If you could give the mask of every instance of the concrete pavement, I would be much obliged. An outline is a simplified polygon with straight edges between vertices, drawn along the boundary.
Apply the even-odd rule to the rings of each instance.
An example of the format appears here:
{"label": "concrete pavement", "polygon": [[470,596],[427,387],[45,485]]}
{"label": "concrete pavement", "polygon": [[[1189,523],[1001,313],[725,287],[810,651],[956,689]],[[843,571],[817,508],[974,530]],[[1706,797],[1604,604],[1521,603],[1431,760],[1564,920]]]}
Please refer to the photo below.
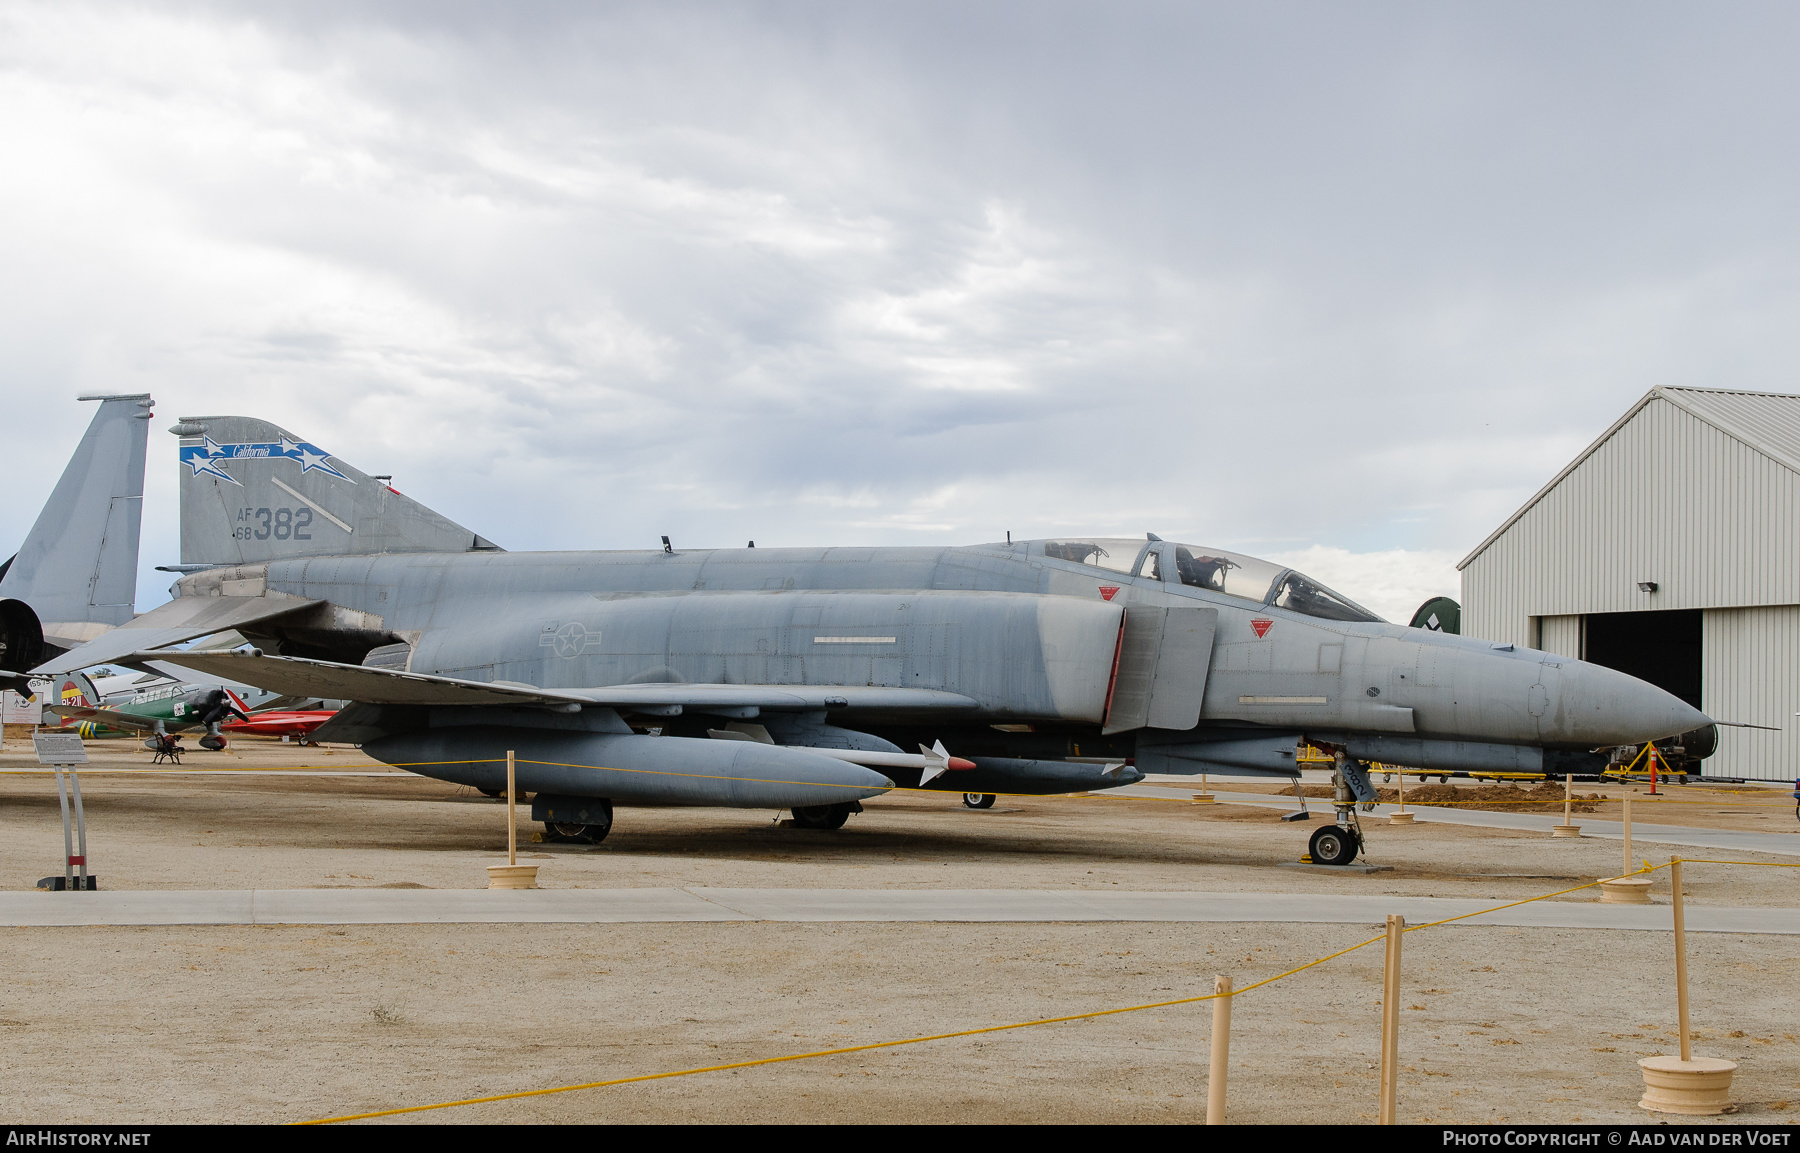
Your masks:
{"label": "concrete pavement", "polygon": [[[405,924],[438,923],[589,923],[723,921],[833,922],[1190,922],[1382,924],[1388,913],[1400,913],[1416,924],[1477,912],[1500,902],[1480,899],[1275,893],[1222,893],[1072,890],[769,889],[692,887],[688,888],[554,889],[524,891],[420,889],[50,892],[0,892],[0,926]],[[1465,924],[1487,926],[1670,930],[1669,906],[1602,905],[1588,898],[1539,901],[1472,918]],[[1691,931],[1800,935],[1800,909],[1688,905],[1687,922]]]}
{"label": "concrete pavement", "polygon": [[[1751,852],[1800,857],[1800,822],[1795,822],[1795,831],[1769,833],[1711,829],[1651,823],[1633,819],[1633,841],[1732,852]],[[1504,812],[1409,805],[1417,823],[1433,822],[1542,832],[1548,837],[1550,827],[1561,822],[1561,814]],[[1260,793],[1226,792],[1214,786],[1211,790],[1219,802],[1291,810],[1296,807],[1296,798]],[[1132,796],[1168,799],[1171,794],[1198,791],[1197,785],[1133,785],[1094,794],[1098,796]],[[1585,837],[1622,840],[1622,821],[1599,819],[1591,814],[1577,814],[1575,820]],[[1307,797],[1308,808],[1328,821],[1333,810],[1328,798]],[[1398,806],[1380,803],[1372,813],[1363,814],[1364,818],[1384,817]]]}

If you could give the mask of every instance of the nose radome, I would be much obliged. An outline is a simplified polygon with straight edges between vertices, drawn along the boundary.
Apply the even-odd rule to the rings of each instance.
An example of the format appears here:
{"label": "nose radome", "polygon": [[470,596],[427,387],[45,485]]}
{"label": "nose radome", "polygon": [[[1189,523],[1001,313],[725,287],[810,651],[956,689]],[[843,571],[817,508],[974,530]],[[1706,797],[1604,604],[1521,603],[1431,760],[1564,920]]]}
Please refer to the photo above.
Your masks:
{"label": "nose radome", "polygon": [[[1546,738],[1596,747],[1605,745],[1635,743],[1672,736],[1712,724],[1704,713],[1664,690],[1622,672],[1586,662],[1565,661],[1558,674],[1561,708],[1546,719]],[[1546,663],[1544,672],[1551,675],[1555,666]]]}

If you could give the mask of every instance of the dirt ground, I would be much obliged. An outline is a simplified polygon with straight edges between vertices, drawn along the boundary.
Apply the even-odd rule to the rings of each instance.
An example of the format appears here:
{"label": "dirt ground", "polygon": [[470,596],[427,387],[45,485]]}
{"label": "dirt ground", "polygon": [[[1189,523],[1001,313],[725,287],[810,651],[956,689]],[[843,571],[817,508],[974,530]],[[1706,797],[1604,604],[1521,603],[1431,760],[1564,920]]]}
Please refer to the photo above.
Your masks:
{"label": "dirt ground", "polygon": [[[1270,924],[702,924],[0,929],[11,992],[0,1012],[0,1116],[9,1122],[297,1120],[655,1072],[1199,995],[1224,971],[1242,985],[1375,935],[1372,927]],[[1252,807],[1190,805],[1176,789],[1168,799],[1002,798],[992,811],[967,811],[952,797],[897,795],[873,801],[838,834],[781,828],[771,811],[623,809],[603,846],[534,845],[546,887],[1105,888],[1523,897],[1617,872],[1619,843],[1465,827],[1369,823],[1369,857],[1392,871],[1344,874],[1278,867],[1304,853],[1309,827]],[[94,868],[107,889],[477,886],[504,843],[503,806],[469,791],[411,776],[282,776],[282,765],[379,772],[358,753],[238,740],[227,754],[189,762],[261,771],[126,775],[101,770],[148,762],[116,741],[83,776]],[[1407,936],[1401,1116],[1413,1121],[1640,1121],[1637,1058],[1674,1047],[1670,938],[1666,933],[1445,927]],[[1203,1113],[1210,1005],[1201,1004],[864,1053],[413,1115],[429,1121],[1198,1121]],[[1377,945],[1238,998],[1233,1014],[1232,1120],[1355,1123],[1375,1115],[1381,955]],[[1699,1053],[1739,1060],[1736,1121],[1781,1122],[1800,1114],[1800,996],[1791,983],[1794,937],[1698,934],[1689,939]],[[56,869],[62,841],[54,789],[12,741],[0,756],[0,879],[15,890]],[[1689,898],[1706,904],[1793,905],[1800,870],[1690,866]],[[1693,814],[1769,832],[1783,794],[1767,790],[1639,819],[1699,825]]]}

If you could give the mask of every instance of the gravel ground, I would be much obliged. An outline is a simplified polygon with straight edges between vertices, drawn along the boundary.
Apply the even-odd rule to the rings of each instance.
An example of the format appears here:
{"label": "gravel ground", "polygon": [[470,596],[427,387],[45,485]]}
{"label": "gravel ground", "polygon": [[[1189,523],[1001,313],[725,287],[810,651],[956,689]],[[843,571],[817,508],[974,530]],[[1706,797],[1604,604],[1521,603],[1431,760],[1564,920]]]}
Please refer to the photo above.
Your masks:
{"label": "gravel ground", "polygon": [[[1204,994],[1219,971],[1245,984],[1374,935],[1374,927],[1264,924],[669,924],[625,925],[0,929],[13,995],[1,1011],[0,1114],[9,1122],[294,1120],[742,1060]],[[621,809],[614,835],[601,847],[538,845],[546,887],[689,885],[872,888],[1100,888],[1387,893],[1515,899],[1618,871],[1619,844],[1454,826],[1370,827],[1370,856],[1393,871],[1344,875],[1273,867],[1303,853],[1308,829],[1252,808],[1104,798],[1009,799],[975,813],[947,796],[880,799],[836,835],[780,828],[771,812]],[[1637,1057],[1674,1048],[1670,937],[1662,933],[1440,927],[1407,937],[1401,1115],[1410,1121],[1639,1121]],[[873,1052],[414,1115],[432,1121],[1196,1121],[1203,1113],[1210,1006],[1199,1004]],[[501,805],[457,788],[409,776],[107,775],[84,774],[94,867],[108,889],[478,886],[505,840]],[[1233,1016],[1232,1120],[1348,1123],[1374,1119],[1381,951],[1374,946],[1239,998]],[[1740,1060],[1735,1121],[1782,1122],[1800,1113],[1800,995],[1792,989],[1792,939],[1704,934],[1689,940],[1699,1054]],[[45,776],[0,774],[0,874],[16,889],[53,870],[62,842],[54,792]],[[1800,870],[1691,866],[1690,898],[1705,904],[1791,905]],[[371,767],[358,753],[241,742],[211,765]],[[0,770],[27,767],[9,747]],[[125,749],[103,758],[136,765]]]}

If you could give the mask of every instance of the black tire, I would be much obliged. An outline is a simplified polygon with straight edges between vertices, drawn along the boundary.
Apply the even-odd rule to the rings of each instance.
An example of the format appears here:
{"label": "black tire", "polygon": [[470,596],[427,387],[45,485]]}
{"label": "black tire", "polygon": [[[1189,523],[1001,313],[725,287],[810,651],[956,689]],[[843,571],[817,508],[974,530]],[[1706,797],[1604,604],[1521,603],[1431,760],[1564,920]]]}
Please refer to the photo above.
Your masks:
{"label": "black tire", "polygon": [[483,795],[492,799],[501,799],[505,794],[505,789],[493,789],[479,788],[478,791]]}
{"label": "black tire", "polygon": [[840,829],[846,822],[852,810],[852,805],[847,804],[797,807],[790,810],[796,828],[827,831]]}
{"label": "black tire", "polygon": [[1360,850],[1359,839],[1354,832],[1334,824],[1317,828],[1310,839],[1309,852],[1313,863],[1335,866],[1349,865],[1354,861]]}
{"label": "black tire", "polygon": [[964,793],[962,799],[963,805],[971,809],[987,809],[992,807],[996,800],[996,794]]}
{"label": "black tire", "polygon": [[565,822],[545,822],[545,841],[550,842],[598,844],[602,842],[610,832],[610,825],[596,825]]}

